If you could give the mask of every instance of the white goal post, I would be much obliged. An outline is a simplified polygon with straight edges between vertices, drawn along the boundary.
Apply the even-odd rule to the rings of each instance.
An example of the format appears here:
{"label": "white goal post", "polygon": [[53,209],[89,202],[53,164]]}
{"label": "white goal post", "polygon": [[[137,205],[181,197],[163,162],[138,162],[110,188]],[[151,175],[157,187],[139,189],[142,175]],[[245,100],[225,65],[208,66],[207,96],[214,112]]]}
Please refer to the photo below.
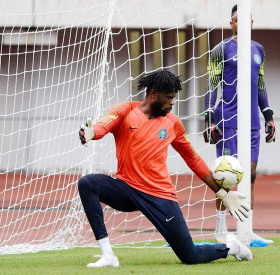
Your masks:
{"label": "white goal post", "polygon": [[[87,173],[103,173],[113,176],[116,171],[115,143],[111,134],[99,141],[93,142],[86,148],[79,143],[78,128],[91,116],[96,123],[116,102],[139,100],[145,96],[144,91],[137,91],[137,82],[145,73],[166,69],[182,77],[183,90],[179,93],[174,112],[183,120],[190,142],[210,167],[216,157],[215,146],[205,143],[203,139],[206,84],[208,75],[207,66],[212,49],[224,39],[231,36],[230,23],[231,9],[236,2],[232,0],[136,0],[132,1],[110,0],[91,0],[49,1],[18,0],[3,2],[1,9],[0,25],[1,31],[0,108],[0,254],[23,253],[95,245],[96,241],[85,216],[77,190],[77,179]],[[178,192],[180,206],[193,237],[201,239],[212,238],[216,224],[215,195],[194,175],[175,151],[170,149],[167,164],[174,184]],[[139,242],[143,246],[153,246],[153,241],[163,239],[141,213],[122,213],[104,206],[104,216],[111,242],[116,246],[137,247]],[[228,230],[236,231],[236,222],[228,216]]]}
{"label": "white goal post", "polygon": [[[248,205],[251,205],[251,104],[247,104],[251,101],[251,22],[252,18],[251,11],[251,0],[239,0],[238,3],[238,83],[237,90],[242,92],[238,93],[238,157],[244,169],[243,184],[238,185],[238,190],[247,196],[246,200]],[[238,221],[237,234],[242,240],[248,236],[252,227],[252,219],[246,219],[243,223]]]}

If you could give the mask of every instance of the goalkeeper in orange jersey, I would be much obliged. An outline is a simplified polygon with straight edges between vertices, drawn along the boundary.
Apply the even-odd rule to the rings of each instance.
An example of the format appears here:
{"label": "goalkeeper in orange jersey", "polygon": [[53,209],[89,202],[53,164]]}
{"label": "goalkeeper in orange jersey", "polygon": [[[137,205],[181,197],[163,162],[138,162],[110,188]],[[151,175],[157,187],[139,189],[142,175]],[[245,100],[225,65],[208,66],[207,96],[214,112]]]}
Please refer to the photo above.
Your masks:
{"label": "goalkeeper in orange jersey", "polygon": [[253,256],[249,248],[242,244],[234,234],[228,235],[226,244],[206,245],[195,246],[190,235],[187,225],[178,203],[176,191],[168,172],[166,162],[168,146],[171,145],[181,156],[193,172],[212,189],[223,202],[235,219],[243,221],[248,215],[249,208],[243,201],[244,195],[235,191],[227,192],[216,184],[208,167],[189,142],[183,125],[179,117],[171,113],[176,95],[182,89],[180,78],[168,71],[159,71],[145,75],[139,82],[139,90],[146,89],[146,96],[144,100],[131,102],[117,103],[110,109],[109,113],[93,126],[90,118],[86,124],[81,126],[79,133],[81,143],[85,144],[91,140],[96,140],[100,139],[110,132],[114,135],[116,146],[116,154],[118,161],[117,171],[115,177],[99,174],[89,174],[80,178],[78,182],[78,188],[82,203],[89,222],[103,255],[97,262],[88,264],[89,267],[119,266],[119,262],[112,250],[104,222],[103,213],[100,202],[104,203],[117,210],[125,212],[140,211],[149,219],[169,244],[179,259],[186,264],[194,264],[205,263],[232,255],[239,260],[252,260]]}

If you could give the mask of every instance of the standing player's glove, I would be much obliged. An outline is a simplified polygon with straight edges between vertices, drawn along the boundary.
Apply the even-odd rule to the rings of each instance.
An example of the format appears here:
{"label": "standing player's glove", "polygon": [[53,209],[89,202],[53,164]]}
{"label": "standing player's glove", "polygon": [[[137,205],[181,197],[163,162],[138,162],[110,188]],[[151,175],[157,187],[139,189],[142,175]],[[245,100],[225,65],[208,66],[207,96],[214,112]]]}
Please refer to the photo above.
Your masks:
{"label": "standing player's glove", "polygon": [[205,114],[205,130],[203,134],[205,142],[208,143],[210,142],[210,144],[215,144],[218,142],[218,138],[223,136],[223,134],[219,127],[215,124],[215,120],[214,113],[213,111],[206,111]]}
{"label": "standing player's glove", "polygon": [[88,117],[86,125],[81,125],[79,132],[79,137],[80,139],[82,144],[84,145],[88,142],[93,139],[95,135],[92,125],[92,119]]}
{"label": "standing player's glove", "polygon": [[273,110],[269,109],[266,109],[262,112],[265,119],[265,133],[267,134],[266,138],[266,142],[269,143],[273,141],[274,143],[276,139],[275,124],[273,120]]}
{"label": "standing player's glove", "polygon": [[250,207],[242,201],[242,199],[246,199],[246,195],[236,191],[230,191],[228,192],[222,188],[216,193],[216,194],[218,198],[222,200],[223,203],[227,208],[232,216],[237,220],[239,220],[243,222],[245,218],[248,218],[249,216]]}

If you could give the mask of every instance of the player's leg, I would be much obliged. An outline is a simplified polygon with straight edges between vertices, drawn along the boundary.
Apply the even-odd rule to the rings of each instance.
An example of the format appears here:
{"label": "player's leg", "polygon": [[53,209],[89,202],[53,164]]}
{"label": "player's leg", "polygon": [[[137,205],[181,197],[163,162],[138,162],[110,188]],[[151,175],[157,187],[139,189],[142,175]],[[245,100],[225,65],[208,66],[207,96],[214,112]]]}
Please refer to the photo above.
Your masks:
{"label": "player's leg", "polygon": [[253,258],[251,251],[234,236],[229,237],[226,244],[206,245],[201,245],[195,246],[190,235],[187,225],[180,208],[177,202],[154,197],[136,190],[136,193],[138,193],[137,202],[139,210],[151,221],[169,244],[175,253],[182,262],[188,264],[194,264],[205,263],[216,260],[221,258],[225,258],[229,255],[233,255],[239,260],[252,260]]}
{"label": "player's leg", "polygon": [[89,264],[88,267],[120,266],[117,258],[114,254],[110,243],[104,221],[102,208],[100,202],[102,202],[120,211],[130,212],[131,211],[137,210],[123,190],[119,180],[105,175],[97,174],[89,174],[79,179],[78,185],[80,197],[87,217],[95,236],[95,237],[99,244],[103,255],[101,259],[95,263]]}
{"label": "player's leg", "polygon": [[162,235],[169,244],[177,256],[183,263],[190,264],[206,263],[221,258],[226,258],[229,250],[224,244],[216,245],[217,246],[205,245],[196,247],[193,242],[179,206],[177,202],[172,201],[155,197],[136,190],[138,194],[137,201],[135,201],[140,211],[149,219]]}
{"label": "player's leg", "polygon": [[254,185],[257,173],[256,171],[258,160],[259,155],[260,137],[260,130],[253,130],[252,128],[251,133],[251,208],[253,211],[254,203]]}
{"label": "player's leg", "polygon": [[249,239],[249,245],[252,241],[256,240],[261,241],[267,243],[273,243],[273,241],[264,239],[257,235],[258,234],[253,233],[253,218],[254,198],[254,191],[255,181],[257,173],[256,171],[258,160],[259,155],[260,137],[260,130],[258,129],[256,130],[252,130],[251,133],[251,210],[249,214],[249,219],[251,219],[250,225],[251,224],[252,224],[251,233],[251,235]]}
{"label": "player's leg", "polygon": [[251,161],[251,210],[253,210],[254,206],[254,185],[256,178],[257,173],[256,171],[257,165],[257,161]]}
{"label": "player's leg", "polygon": [[[216,146],[217,157],[218,157],[222,156],[225,149],[228,149],[230,154],[231,155],[236,157],[237,155],[237,129],[229,128],[224,128],[223,131],[224,137],[223,135],[223,140],[220,141]],[[227,211],[226,207],[225,207],[220,199],[216,199],[216,215],[217,219],[216,228],[214,234],[215,240],[220,243],[225,243],[226,241],[226,236],[228,233],[226,221]]]}

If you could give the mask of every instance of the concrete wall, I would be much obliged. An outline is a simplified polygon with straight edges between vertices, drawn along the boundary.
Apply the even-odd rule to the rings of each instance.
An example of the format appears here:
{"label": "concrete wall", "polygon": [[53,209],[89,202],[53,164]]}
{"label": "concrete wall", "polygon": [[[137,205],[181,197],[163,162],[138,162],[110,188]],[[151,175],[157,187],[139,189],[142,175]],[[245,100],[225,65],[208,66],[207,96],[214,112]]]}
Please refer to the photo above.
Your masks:
{"label": "concrete wall", "polygon": [[[228,24],[231,8],[239,0],[197,0],[193,1],[177,0],[144,0],[134,1],[120,0],[112,1],[106,0],[102,1],[90,0],[23,0],[14,0],[12,1],[4,0],[1,6],[1,10],[0,25],[8,27],[22,27],[35,26],[42,27],[73,26],[98,26],[105,23],[101,19],[102,15],[108,12],[116,5],[116,15],[113,19],[113,27],[121,27],[128,24],[132,27],[137,27],[142,26],[146,28],[153,28],[159,25],[163,28],[172,27],[175,21],[178,26],[182,26],[186,23],[190,25],[194,24],[196,28],[202,28],[225,27],[229,28]],[[252,14],[256,21],[256,28],[261,29],[280,29],[280,22],[278,18],[280,7],[278,0],[255,0],[250,2],[252,3]]]}

